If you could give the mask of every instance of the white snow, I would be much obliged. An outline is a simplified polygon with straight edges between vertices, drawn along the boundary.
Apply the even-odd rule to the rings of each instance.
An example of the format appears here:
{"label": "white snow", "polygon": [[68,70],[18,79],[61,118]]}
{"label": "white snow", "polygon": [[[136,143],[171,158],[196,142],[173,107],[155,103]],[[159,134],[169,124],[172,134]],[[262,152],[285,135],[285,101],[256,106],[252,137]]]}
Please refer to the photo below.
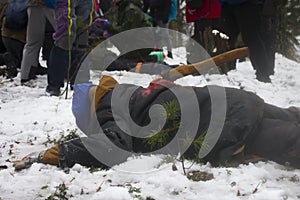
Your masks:
{"label": "white snow", "polygon": [[[68,187],[66,196],[72,199],[91,199],[118,200],[145,199],[151,197],[156,200],[177,199],[197,200],[201,199],[210,200],[220,199],[227,200],[242,199],[269,200],[290,199],[295,200],[300,198],[300,170],[279,165],[273,162],[262,162],[246,165],[241,165],[236,168],[228,168],[222,167],[214,168],[207,164],[203,165],[195,164],[188,170],[200,170],[214,174],[213,180],[196,182],[190,180],[184,175],[180,162],[176,162],[177,171],[172,170],[172,162],[168,162],[166,156],[137,156],[108,171],[103,170],[91,173],[88,168],[76,164],[67,175],[60,169],[54,166],[39,164],[33,164],[31,168],[16,173],[10,161],[19,159],[31,152],[40,151],[47,147],[42,143],[48,141],[47,136],[51,139],[57,138],[62,134],[67,134],[76,128],[71,110],[71,100],[72,92],[69,91],[68,98],[60,97],[52,97],[45,95],[46,76],[39,76],[36,82],[36,87],[31,88],[19,85],[20,77],[18,76],[11,82],[0,78],[0,162],[0,166],[8,166],[7,169],[0,170],[0,199],[7,200],[24,199],[22,200],[45,199],[55,192],[56,188],[63,183]],[[175,81],[179,84],[201,86],[208,84],[216,84],[231,87],[242,88],[256,93],[269,103],[284,107],[292,106],[300,106],[300,63],[297,63],[277,54],[275,75],[271,77],[273,83],[261,83],[255,79],[255,73],[249,61],[238,63],[237,70],[232,71],[227,75],[188,76]],[[145,86],[158,76],[142,75],[123,71],[119,72],[106,72],[112,75],[121,83],[132,83]],[[94,80],[100,74],[93,72]],[[187,162],[186,166],[192,164]]]}

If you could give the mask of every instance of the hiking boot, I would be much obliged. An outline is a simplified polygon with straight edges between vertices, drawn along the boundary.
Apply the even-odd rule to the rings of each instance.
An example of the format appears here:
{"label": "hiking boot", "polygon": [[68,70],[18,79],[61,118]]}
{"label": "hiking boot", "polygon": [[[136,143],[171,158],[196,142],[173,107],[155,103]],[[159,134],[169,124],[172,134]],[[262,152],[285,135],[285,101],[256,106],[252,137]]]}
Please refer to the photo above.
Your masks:
{"label": "hiking boot", "polygon": [[172,58],[173,58],[173,55],[171,51],[168,51],[167,57]]}
{"label": "hiking boot", "polygon": [[60,88],[53,87],[49,86],[46,87],[46,92],[50,94],[50,96],[60,96],[61,95]]}
{"label": "hiking boot", "polygon": [[6,74],[7,78],[12,78],[16,77],[18,72],[16,66],[15,61],[12,55],[8,52],[7,52],[3,54],[3,59],[5,63],[6,67]]}
{"label": "hiking boot", "polygon": [[257,76],[257,80],[261,82],[267,83],[271,83],[271,80],[269,76],[264,77],[266,76]]}
{"label": "hiking boot", "polygon": [[5,74],[7,78],[15,78],[17,76],[18,72],[16,68],[10,68],[5,70]]}
{"label": "hiking boot", "polygon": [[30,80],[38,78],[35,76],[37,75],[37,71],[38,67],[32,66],[31,66],[29,74],[29,78]]}
{"label": "hiking boot", "polygon": [[26,85],[28,81],[28,83],[30,84],[29,82],[31,82],[31,80],[35,80],[37,77],[36,75],[37,71],[37,67],[31,66],[30,71],[28,77],[30,78],[26,79],[21,79],[21,85]]}
{"label": "hiking boot", "polygon": [[47,74],[47,68],[42,66],[39,64],[36,71],[36,75],[43,75]]}
{"label": "hiking boot", "polygon": [[5,76],[6,72],[4,68],[0,68],[0,76]]}
{"label": "hiking boot", "polygon": [[33,87],[31,88],[36,87],[36,82],[30,79],[25,79],[27,80],[21,79],[21,84],[22,86]]}

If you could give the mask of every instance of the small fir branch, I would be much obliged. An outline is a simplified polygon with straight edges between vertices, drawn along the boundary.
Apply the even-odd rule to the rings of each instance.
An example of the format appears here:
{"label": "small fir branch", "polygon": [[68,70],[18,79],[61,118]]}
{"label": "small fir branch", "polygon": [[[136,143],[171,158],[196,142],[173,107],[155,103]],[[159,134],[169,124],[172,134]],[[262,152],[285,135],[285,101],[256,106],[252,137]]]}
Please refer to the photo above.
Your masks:
{"label": "small fir branch", "polygon": [[163,113],[168,115],[165,117],[169,120],[177,120],[179,116],[179,108],[180,106],[178,101],[176,100],[172,100],[172,101],[164,103],[162,105],[164,108],[166,112]]}
{"label": "small fir branch", "polygon": [[158,132],[157,131],[153,131],[153,133],[154,135],[145,139],[145,141],[149,146],[150,144],[150,148],[153,149],[157,147],[161,147],[165,144],[169,137],[168,130],[162,130]]}
{"label": "small fir branch", "polygon": [[173,100],[169,102],[167,102],[162,104],[164,111],[159,114],[164,115],[166,116],[163,116],[167,119],[166,123],[172,124],[169,127],[171,128],[164,129],[160,128],[158,132],[158,130],[151,130],[152,136],[145,139],[145,143],[149,145],[151,149],[158,148],[160,148],[164,146],[170,137],[170,134],[177,130],[180,125],[179,118],[179,104],[177,100]]}
{"label": "small fir branch", "polygon": [[62,183],[55,187],[56,189],[54,193],[49,196],[46,200],[67,200],[71,197],[73,196],[67,194],[68,188],[65,184],[66,183]]}
{"label": "small fir branch", "polygon": [[73,129],[67,132],[69,133],[66,136],[64,132],[65,131],[60,132],[60,134],[58,138],[51,138],[47,133],[47,141],[43,142],[44,145],[47,146],[50,144],[54,145],[58,145],[65,142],[79,137],[79,135],[77,133],[77,129]]}

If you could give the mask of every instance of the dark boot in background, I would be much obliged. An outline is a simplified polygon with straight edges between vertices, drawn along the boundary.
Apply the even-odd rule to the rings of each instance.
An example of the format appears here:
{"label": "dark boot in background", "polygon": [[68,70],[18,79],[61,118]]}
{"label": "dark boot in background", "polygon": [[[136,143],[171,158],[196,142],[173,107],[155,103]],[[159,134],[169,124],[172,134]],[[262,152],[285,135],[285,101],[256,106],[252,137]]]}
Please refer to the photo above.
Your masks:
{"label": "dark boot in background", "polygon": [[14,58],[13,57],[9,52],[7,52],[3,54],[3,59],[5,63],[6,67],[6,77],[8,78],[12,78],[16,77],[18,72],[17,69]]}
{"label": "dark boot in background", "polygon": [[89,70],[89,66],[85,65],[81,65],[86,56],[86,49],[81,49],[77,50],[72,50],[72,59],[71,68],[69,72],[69,76],[70,77],[66,77],[67,79],[69,78],[69,80],[72,90],[72,86],[75,82],[76,80],[76,84],[79,83],[86,83],[89,81],[90,77]]}
{"label": "dark boot in background", "polygon": [[39,62],[38,65],[36,72],[36,75],[46,75],[47,73],[47,68],[42,66]]}
{"label": "dark boot in background", "polygon": [[54,46],[51,51],[49,61],[47,72],[48,85],[46,89],[46,92],[54,96],[60,96],[60,87],[64,85],[64,80],[66,76],[68,70],[69,62],[69,51],[61,48],[57,46]]}

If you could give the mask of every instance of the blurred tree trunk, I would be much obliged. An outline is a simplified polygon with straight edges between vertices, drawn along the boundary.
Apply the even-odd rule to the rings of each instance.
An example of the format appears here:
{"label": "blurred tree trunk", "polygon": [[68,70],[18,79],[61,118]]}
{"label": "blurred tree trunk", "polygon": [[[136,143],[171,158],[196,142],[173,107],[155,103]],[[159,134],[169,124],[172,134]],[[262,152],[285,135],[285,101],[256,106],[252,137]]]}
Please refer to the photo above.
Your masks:
{"label": "blurred tree trunk", "polygon": [[296,38],[296,37],[300,35],[300,1],[298,0],[288,0],[286,6],[279,8],[278,9],[277,15],[275,21],[276,30],[275,39],[275,46],[276,52],[277,52],[292,60],[297,60],[296,51],[295,45],[299,45],[299,43]]}

